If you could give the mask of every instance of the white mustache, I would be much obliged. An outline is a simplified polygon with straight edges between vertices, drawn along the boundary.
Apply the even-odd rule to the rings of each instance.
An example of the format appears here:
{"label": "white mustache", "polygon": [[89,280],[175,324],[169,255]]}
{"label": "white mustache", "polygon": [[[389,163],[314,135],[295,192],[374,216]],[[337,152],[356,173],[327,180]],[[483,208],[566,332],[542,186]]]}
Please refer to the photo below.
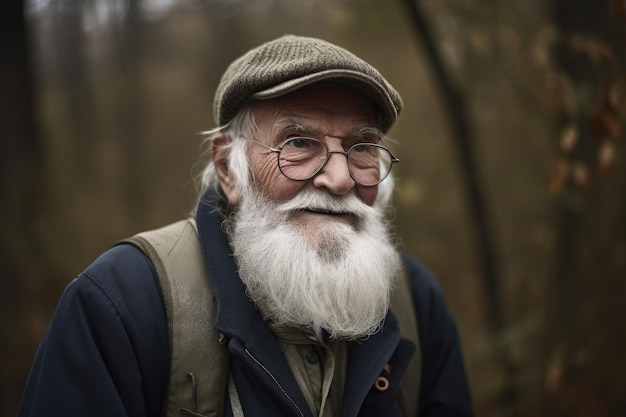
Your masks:
{"label": "white mustache", "polygon": [[372,213],[376,214],[377,211],[360,200],[356,195],[352,193],[341,196],[330,194],[329,192],[310,188],[305,188],[288,201],[278,204],[276,208],[278,212],[285,214],[296,211],[307,210],[312,210],[322,212],[351,214],[358,218],[363,218]]}

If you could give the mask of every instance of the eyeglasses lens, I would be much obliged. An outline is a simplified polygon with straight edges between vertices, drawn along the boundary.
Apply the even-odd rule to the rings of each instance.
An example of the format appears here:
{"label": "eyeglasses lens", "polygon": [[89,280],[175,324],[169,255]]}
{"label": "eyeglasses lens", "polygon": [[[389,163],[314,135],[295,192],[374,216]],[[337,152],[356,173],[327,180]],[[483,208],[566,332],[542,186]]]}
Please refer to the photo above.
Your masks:
{"label": "eyeglasses lens", "polygon": [[378,184],[381,179],[381,172],[386,175],[391,165],[391,158],[386,150],[373,144],[360,144],[351,148],[348,155],[348,164],[350,172],[356,182],[362,185],[368,186]]}
{"label": "eyeglasses lens", "polygon": [[316,140],[305,138],[296,138],[285,142],[279,155],[279,165],[284,175],[295,180],[301,180],[308,179],[317,172],[324,163],[327,154],[327,150],[323,143]]}

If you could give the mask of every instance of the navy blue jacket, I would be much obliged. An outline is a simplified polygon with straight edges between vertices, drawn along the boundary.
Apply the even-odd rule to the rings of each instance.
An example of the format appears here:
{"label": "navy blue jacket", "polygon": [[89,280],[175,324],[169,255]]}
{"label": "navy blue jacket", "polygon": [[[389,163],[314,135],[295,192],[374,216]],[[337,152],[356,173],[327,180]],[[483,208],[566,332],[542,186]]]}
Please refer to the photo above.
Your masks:
{"label": "navy blue jacket", "polygon": [[[129,245],[119,245],[105,252],[67,287],[38,349],[17,416],[133,416],[159,416],[169,373],[169,350],[166,320],[157,277],[152,264],[139,250]],[[207,203],[200,203],[197,220],[201,243],[216,298],[216,328],[226,336],[231,354],[230,366],[243,409],[247,416],[313,416],[271,332],[246,294],[237,274],[227,239],[221,229],[221,218]],[[471,416],[472,408],[456,327],[434,278],[414,259],[403,254],[411,279],[419,327],[422,362],[420,416]],[[402,416],[395,397],[401,372],[390,375],[391,388],[382,394],[371,387],[388,362],[393,369],[403,369],[414,349],[411,342],[400,338],[395,318],[389,313],[382,331],[364,341],[350,346],[342,416]]]}

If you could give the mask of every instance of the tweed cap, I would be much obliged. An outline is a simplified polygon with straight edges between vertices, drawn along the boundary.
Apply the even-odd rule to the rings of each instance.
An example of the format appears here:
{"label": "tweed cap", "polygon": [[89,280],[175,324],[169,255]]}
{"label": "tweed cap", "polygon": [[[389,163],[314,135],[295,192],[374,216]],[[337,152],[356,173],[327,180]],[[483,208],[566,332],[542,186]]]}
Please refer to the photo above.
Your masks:
{"label": "tweed cap", "polygon": [[216,92],[214,102],[214,119],[221,126],[227,124],[248,101],[278,97],[310,84],[324,80],[331,80],[347,84],[361,92],[373,104],[380,119],[381,129],[386,133],[398,117],[402,107],[402,99],[396,91],[374,67],[345,49],[320,39],[290,35],[287,35],[256,47],[231,63],[223,75]]}

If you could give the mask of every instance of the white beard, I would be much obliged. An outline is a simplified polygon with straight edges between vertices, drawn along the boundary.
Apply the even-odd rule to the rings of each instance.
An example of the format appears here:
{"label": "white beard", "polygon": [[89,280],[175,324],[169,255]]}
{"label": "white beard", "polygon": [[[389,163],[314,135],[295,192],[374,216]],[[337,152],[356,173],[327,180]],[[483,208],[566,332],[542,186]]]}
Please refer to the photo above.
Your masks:
{"label": "white beard", "polygon": [[[234,255],[239,267],[239,274],[252,300],[277,324],[326,330],[332,338],[357,339],[368,337],[379,330],[389,307],[395,277],[401,265],[401,260],[389,236],[381,207],[369,207],[353,194],[338,197],[312,187],[306,187],[286,203],[274,203],[257,190],[248,190],[233,218],[231,234]],[[314,230],[299,227],[291,218],[296,212],[308,208],[322,209],[352,213],[357,221],[354,227],[338,221],[330,220]]]}

